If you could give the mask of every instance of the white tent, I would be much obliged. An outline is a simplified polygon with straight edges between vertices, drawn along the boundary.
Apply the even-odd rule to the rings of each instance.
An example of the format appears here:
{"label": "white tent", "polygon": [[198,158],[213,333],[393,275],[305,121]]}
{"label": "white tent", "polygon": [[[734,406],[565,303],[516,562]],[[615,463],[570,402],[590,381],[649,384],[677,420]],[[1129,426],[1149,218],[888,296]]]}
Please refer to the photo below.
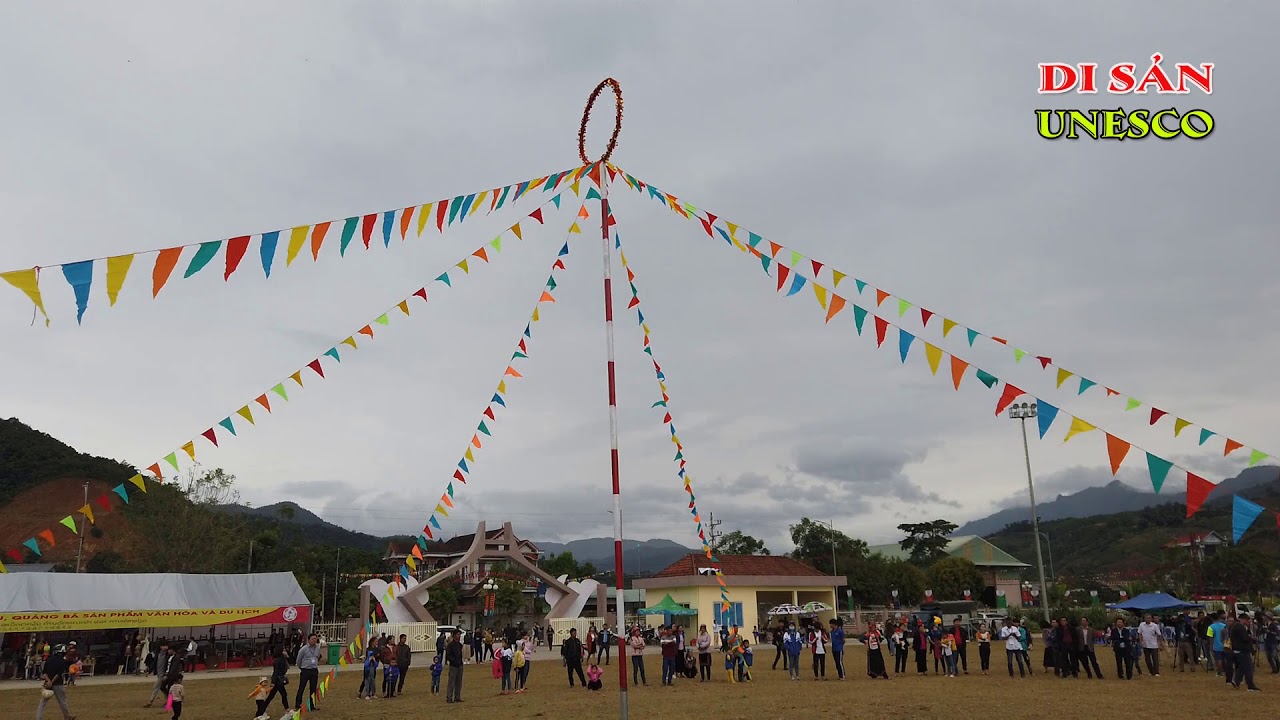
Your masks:
{"label": "white tent", "polygon": [[159,573],[155,574],[25,573],[0,575],[0,625],[15,631],[26,629],[78,629],[124,627],[174,627],[258,621],[266,623],[307,622],[310,618],[310,602],[291,572],[209,575]]}

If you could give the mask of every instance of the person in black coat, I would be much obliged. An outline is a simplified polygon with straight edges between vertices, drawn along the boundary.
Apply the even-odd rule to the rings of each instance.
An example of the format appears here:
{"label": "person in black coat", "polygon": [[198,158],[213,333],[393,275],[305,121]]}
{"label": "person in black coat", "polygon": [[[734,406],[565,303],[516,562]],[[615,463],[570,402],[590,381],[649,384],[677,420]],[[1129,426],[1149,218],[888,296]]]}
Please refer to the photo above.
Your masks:
{"label": "person in black coat", "polygon": [[273,668],[271,678],[272,689],[264,703],[264,708],[269,707],[273,698],[278,694],[287,713],[289,709],[287,690],[288,680],[287,676],[290,665],[284,648],[277,647],[273,651],[274,655]]}
{"label": "person in black coat", "polygon": [[571,628],[568,637],[561,646],[561,655],[564,660],[568,675],[570,688],[574,686],[574,675],[576,674],[582,686],[586,687],[586,681],[582,666],[583,648],[581,641],[578,637],[576,628]]}
{"label": "person in black coat", "polygon": [[1133,676],[1134,665],[1132,651],[1132,645],[1135,640],[1129,628],[1125,627],[1125,621],[1121,618],[1117,618],[1109,633],[1109,641],[1115,655],[1117,678],[1131,680]]}

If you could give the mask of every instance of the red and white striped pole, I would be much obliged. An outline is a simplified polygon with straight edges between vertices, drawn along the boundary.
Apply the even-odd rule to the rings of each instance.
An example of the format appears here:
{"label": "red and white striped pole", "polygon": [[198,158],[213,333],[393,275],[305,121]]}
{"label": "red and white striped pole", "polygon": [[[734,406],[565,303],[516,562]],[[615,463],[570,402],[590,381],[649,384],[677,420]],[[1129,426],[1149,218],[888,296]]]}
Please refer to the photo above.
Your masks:
{"label": "red and white striped pole", "polygon": [[[606,342],[608,402],[614,538],[615,581],[616,633],[619,645],[619,683],[621,719],[628,719],[628,682],[626,652],[626,632],[623,615],[624,577],[622,520],[620,493],[620,480],[618,442],[614,336],[611,278],[611,263],[612,247],[609,236],[608,169],[602,161],[597,168],[601,201],[600,213],[602,240],[605,328]],[[607,615],[607,607],[601,610],[602,615]]]}

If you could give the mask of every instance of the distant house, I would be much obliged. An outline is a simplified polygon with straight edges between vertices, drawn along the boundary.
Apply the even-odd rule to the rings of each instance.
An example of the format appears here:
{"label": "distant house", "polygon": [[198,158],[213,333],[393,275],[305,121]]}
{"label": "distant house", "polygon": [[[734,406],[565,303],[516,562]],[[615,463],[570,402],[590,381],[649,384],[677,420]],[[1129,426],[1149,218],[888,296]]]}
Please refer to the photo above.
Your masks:
{"label": "distant house", "polygon": [[1212,556],[1222,547],[1228,544],[1228,540],[1214,531],[1200,533],[1196,533],[1176,538],[1163,546],[1166,550],[1187,549],[1200,560]]}
{"label": "distant house", "polygon": [[[846,584],[846,577],[828,575],[798,561],[784,556],[720,555],[714,564],[702,554],[690,553],[649,578],[634,581],[634,587],[645,591],[648,599],[659,599],[669,594],[676,603],[698,610],[698,615],[686,618],[693,629],[702,624],[737,625],[745,630],[770,624],[768,609],[784,604],[803,605],[810,602],[820,602],[833,609],[837,607],[836,588]],[[720,585],[713,568],[718,568],[726,584],[730,602],[727,612],[721,602]],[[649,624],[661,624],[664,616],[649,616]],[[832,611],[817,614],[824,622],[835,616]]]}
{"label": "distant house", "polygon": [[[947,555],[968,560],[975,565],[987,584],[985,588],[974,588],[975,599],[992,606],[997,606],[996,595],[1002,590],[1007,603],[1011,607],[1022,606],[1021,572],[1030,566],[977,535],[951,536],[944,550]],[[911,554],[903,550],[899,543],[869,546],[869,552],[890,559],[909,559]],[[940,600],[957,600],[962,598],[936,598]]]}

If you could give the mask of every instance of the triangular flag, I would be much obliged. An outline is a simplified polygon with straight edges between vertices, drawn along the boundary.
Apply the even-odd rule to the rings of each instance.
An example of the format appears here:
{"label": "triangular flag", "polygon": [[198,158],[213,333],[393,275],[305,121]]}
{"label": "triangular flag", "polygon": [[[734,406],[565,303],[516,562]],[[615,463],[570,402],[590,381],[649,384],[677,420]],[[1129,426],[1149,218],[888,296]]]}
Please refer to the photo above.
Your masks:
{"label": "triangular flag", "polygon": [[316,359],[308,363],[307,367],[311,369],[315,372],[322,378],[324,377],[323,369],[319,359]]}
{"label": "triangular flag", "polygon": [[974,342],[980,333],[972,329],[966,328],[967,337],[969,346],[973,347]]}
{"label": "triangular flag", "polygon": [[909,349],[915,336],[908,332],[899,328],[899,341],[900,361],[904,364],[908,356]]}
{"label": "triangular flag", "polygon": [[96,523],[91,505],[86,504],[80,508],[78,512],[81,514],[92,524]]}
{"label": "triangular flag", "polygon": [[146,494],[147,490],[144,477],[140,474],[136,474],[128,480],[132,483],[142,492]]}
{"label": "triangular flag", "polygon": [[67,516],[60,521],[60,523],[70,529],[72,533],[78,533],[77,527],[76,527],[73,516]]}
{"label": "triangular flag", "polygon": [[981,369],[977,369],[975,375],[977,379],[981,382],[989,389],[993,387],[998,381],[997,377]]}
{"label": "triangular flag", "polygon": [[1069,430],[1063,442],[1068,441],[1076,435],[1096,430],[1095,426],[1077,417],[1073,417],[1071,423]]}
{"label": "triangular flag", "polygon": [[112,491],[119,495],[124,503],[128,504],[129,498],[125,486],[122,484],[113,488]]}
{"label": "triangular flag", "polygon": [[195,461],[195,450],[193,441],[189,441],[180,448],[190,457],[192,461]]}
{"label": "triangular flag", "polygon": [[251,410],[247,404],[235,412],[242,417],[252,425],[256,424],[255,423],[252,416]]}
{"label": "triangular flag", "polygon": [[1015,364],[1017,364],[1026,356],[1027,352],[1018,348],[1014,348]]}
{"label": "triangular flag", "polygon": [[110,306],[114,306],[117,300],[118,294],[127,276],[135,256],[132,254],[117,256],[107,258],[106,289]]}
{"label": "triangular flag", "polygon": [[77,309],[77,324],[81,323],[84,314],[87,308],[92,282],[94,260],[86,260],[62,265],[62,271],[65,279],[72,287]]}
{"label": "triangular flag", "polygon": [[962,379],[966,371],[969,366],[967,362],[953,355],[951,357],[951,368],[954,387],[958,391],[960,387]]}
{"label": "triangular flag", "polygon": [[1239,495],[1235,495],[1233,501],[1233,518],[1232,522],[1233,534],[1233,544],[1238,545],[1245,533],[1264,509],[1261,505],[1252,502]]}
{"label": "triangular flag", "polygon": [[943,335],[945,339],[952,329],[958,326],[958,323],[944,317],[943,320]]}
{"label": "triangular flag", "polygon": [[[835,317],[846,305],[846,300],[841,296],[832,292],[827,311],[825,321],[829,323],[831,319]],[[815,284],[815,288],[821,287]]]}
{"label": "triangular flag", "polygon": [[1225,440],[1224,456],[1228,455],[1232,452],[1243,447],[1243,444],[1229,438]]}
{"label": "triangular flag", "polygon": [[1087,390],[1091,387],[1096,385],[1096,381],[1089,380],[1083,377],[1081,377],[1078,391],[1078,395],[1081,395]]}
{"label": "triangular flag", "polygon": [[39,548],[38,543],[35,538],[31,538],[21,543],[32,550],[32,552],[38,556],[41,556],[42,554]]}
{"label": "triangular flag", "polygon": [[1038,398],[1036,404],[1038,429],[1040,438],[1043,439],[1053,423],[1059,411],[1057,407],[1050,404]]}
{"label": "triangular flag", "polygon": [[287,391],[283,383],[279,383],[270,389],[275,393],[283,399],[287,401],[288,399]]}
{"label": "triangular flag", "polygon": [[296,371],[289,376],[299,387],[304,387],[301,375],[301,370]]}
{"label": "triangular flag", "polygon": [[153,297],[157,296],[169,279],[183,251],[183,247],[174,247],[159,251],[153,270]]}
{"label": "triangular flag", "polygon": [[1105,433],[1106,439],[1107,449],[1113,475],[1117,475],[1118,471],[1131,447],[1130,443],[1109,433]]}
{"label": "triangular flag", "polygon": [[187,269],[184,274],[184,278],[190,278],[204,268],[216,255],[222,244],[221,240],[206,242],[200,244]]}
{"label": "triangular flag", "polygon": [[925,354],[932,374],[936,376],[940,363],[942,355],[942,350],[938,347],[925,341]]}
{"label": "triangular flag", "polygon": [[1153,426],[1163,417],[1168,414],[1167,412],[1153,407],[1151,409],[1149,424]]}
{"label": "triangular flag", "polygon": [[1248,466],[1252,467],[1268,457],[1267,454],[1255,449],[1251,451],[1249,459]]}
{"label": "triangular flag", "polygon": [[271,411],[269,399],[265,393],[255,398],[255,402],[256,402],[269,412]]}
{"label": "triangular flag", "polygon": [[38,271],[35,267],[30,269],[0,273],[1,278],[25,294],[45,319],[47,327],[49,323],[49,318],[44,306],[38,283]]}
{"label": "triangular flag", "polygon": [[1061,388],[1064,382],[1068,379],[1073,376],[1073,373],[1060,367],[1057,371],[1057,387]]}
{"label": "triangular flag", "polygon": [[179,467],[176,456],[176,452],[171,452],[170,454],[166,455],[163,459],[167,462],[173,467],[175,471],[179,471]]}
{"label": "triangular flag", "polygon": [[1159,493],[1172,466],[1171,462],[1147,452],[1146,455],[1150,478],[1154,489],[1155,493]]}
{"label": "triangular flag", "polygon": [[509,376],[519,378],[523,376],[520,373],[512,367],[508,366],[504,376]]}
{"label": "triangular flag", "polygon": [[1176,418],[1174,425],[1174,433],[1176,438],[1182,430],[1191,425],[1190,422],[1181,418]]}
{"label": "triangular flag", "polygon": [[876,292],[876,304],[878,308],[889,296],[890,298],[890,293],[877,289]]}
{"label": "triangular flag", "polygon": [[1214,484],[1188,471],[1187,476],[1187,489],[1186,494],[1187,518],[1191,517],[1198,511],[1214,488]]}
{"label": "triangular flag", "polygon": [[157,462],[147,468],[155,477],[162,480],[163,476],[158,462]]}
{"label": "triangular flag", "polygon": [[876,333],[877,347],[882,346],[884,342],[888,325],[887,321],[878,316],[873,316]]}
{"label": "triangular flag", "polygon": [[1203,446],[1208,439],[1216,434],[1212,431],[1203,428],[1200,430],[1199,441],[1199,445]]}
{"label": "triangular flag", "polygon": [[1137,408],[1141,406],[1141,401],[1131,397],[1127,399],[1126,406],[1126,411],[1130,411]]}
{"label": "triangular flag", "polygon": [[1020,396],[1026,394],[1023,390],[1006,382],[1000,398],[996,406],[995,413],[996,417],[1000,415]]}

